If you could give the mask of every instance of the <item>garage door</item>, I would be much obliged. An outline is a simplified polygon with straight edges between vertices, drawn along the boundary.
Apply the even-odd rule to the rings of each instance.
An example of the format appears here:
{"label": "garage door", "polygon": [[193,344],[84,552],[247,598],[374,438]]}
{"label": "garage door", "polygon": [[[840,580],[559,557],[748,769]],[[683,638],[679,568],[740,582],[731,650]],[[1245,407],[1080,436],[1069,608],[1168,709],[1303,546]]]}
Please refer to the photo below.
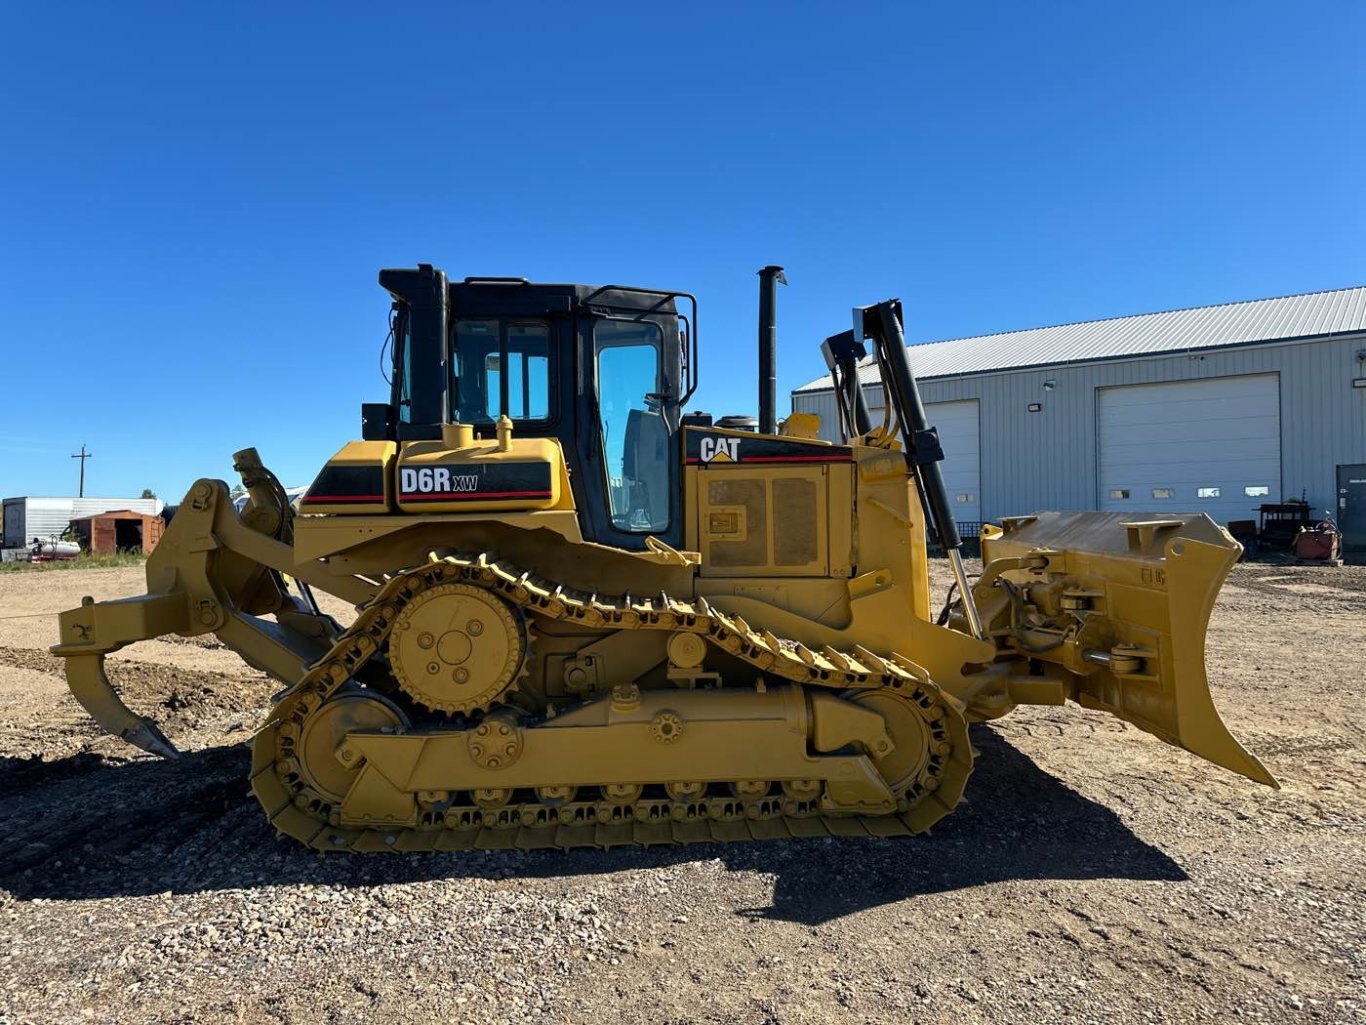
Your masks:
{"label": "garage door", "polygon": [[1254,518],[1261,503],[1281,501],[1279,375],[1268,374],[1099,389],[1098,394],[1098,423],[1100,452],[1099,509],[1109,510],[1205,512],[1218,522]]}
{"label": "garage door", "polygon": [[[978,524],[982,521],[980,485],[980,438],[978,400],[970,400],[930,403],[926,404],[927,422],[936,428],[945,454],[942,470],[954,519],[960,524]],[[870,411],[872,422],[879,425],[883,415],[881,407],[873,407]]]}

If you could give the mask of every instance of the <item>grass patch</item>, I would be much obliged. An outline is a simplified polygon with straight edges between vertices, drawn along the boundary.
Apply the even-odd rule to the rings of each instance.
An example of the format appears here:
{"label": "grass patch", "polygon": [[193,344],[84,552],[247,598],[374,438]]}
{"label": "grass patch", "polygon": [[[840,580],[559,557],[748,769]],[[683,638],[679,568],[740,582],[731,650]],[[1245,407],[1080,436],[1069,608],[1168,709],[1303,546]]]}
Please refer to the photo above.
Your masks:
{"label": "grass patch", "polygon": [[145,565],[146,556],[136,552],[119,552],[111,555],[81,555],[73,559],[44,562],[34,562],[20,561],[0,563],[0,573],[35,573],[79,569],[89,569],[112,568]]}

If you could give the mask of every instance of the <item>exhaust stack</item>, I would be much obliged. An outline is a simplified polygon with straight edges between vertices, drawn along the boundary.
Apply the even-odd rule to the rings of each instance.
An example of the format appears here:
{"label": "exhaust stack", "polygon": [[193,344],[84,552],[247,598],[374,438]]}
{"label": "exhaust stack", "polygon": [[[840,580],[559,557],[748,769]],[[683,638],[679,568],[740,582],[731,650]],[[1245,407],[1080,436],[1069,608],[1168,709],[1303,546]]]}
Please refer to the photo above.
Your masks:
{"label": "exhaust stack", "polygon": [[776,352],[777,338],[776,313],[777,285],[787,283],[782,266],[768,265],[758,272],[760,280],[758,334],[759,420],[758,429],[760,434],[774,434],[777,430],[776,409],[777,395],[776,368]]}

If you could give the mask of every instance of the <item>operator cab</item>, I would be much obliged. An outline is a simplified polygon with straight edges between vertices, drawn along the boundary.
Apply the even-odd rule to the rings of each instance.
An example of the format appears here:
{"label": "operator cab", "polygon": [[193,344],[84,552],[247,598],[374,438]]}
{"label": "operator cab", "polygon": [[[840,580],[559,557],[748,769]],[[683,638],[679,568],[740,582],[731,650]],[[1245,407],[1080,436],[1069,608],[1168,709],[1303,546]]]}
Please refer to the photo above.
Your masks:
{"label": "operator cab", "polygon": [[443,423],[472,424],[478,438],[493,438],[501,415],[510,418],[515,436],[555,438],[561,444],[586,539],[629,549],[642,549],[648,535],[676,545],[682,541],[681,452],[677,439],[682,407],[696,388],[696,299],[688,293],[609,286],[534,284],[519,278],[468,278],[452,284],[441,271],[424,264],[415,269],[381,271],[380,282],[393,296],[391,401],[362,407],[363,435],[367,440],[421,441],[440,438]]}

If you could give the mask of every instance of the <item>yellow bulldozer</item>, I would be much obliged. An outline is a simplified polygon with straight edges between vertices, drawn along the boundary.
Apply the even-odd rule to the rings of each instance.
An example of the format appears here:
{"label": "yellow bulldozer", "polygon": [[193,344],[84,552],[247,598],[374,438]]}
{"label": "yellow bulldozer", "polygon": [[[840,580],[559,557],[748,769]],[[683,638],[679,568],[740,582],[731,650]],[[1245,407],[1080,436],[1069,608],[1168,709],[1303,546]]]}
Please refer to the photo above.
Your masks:
{"label": "yellow bulldozer", "polygon": [[[423,264],[378,275],[391,300],[391,397],[362,406],[362,439],[345,443],[295,504],[251,448],[234,457],[249,499],[239,513],[223,480],[196,481],[147,564],[147,594],[63,612],[58,645],[72,693],[104,729],[149,752],[171,758],[178,752],[154,722],[126,708],[105,673],[105,655],[144,638],[210,633],[284,686],[255,736],[250,785],[275,828],[318,850],[401,851],[598,846],[821,836],[901,836],[925,831],[959,803],[974,760],[968,724],[1000,717],[1019,704],[1076,704],[1109,712],[1170,743],[1264,784],[1276,781],[1229,733],[1211,701],[1203,660],[1209,611],[1241,547],[1204,515],[1133,518],[1121,514],[1042,512],[983,527],[981,576],[967,576],[941,473],[942,448],[916,388],[898,300],[853,309],[853,325],[821,346],[838,394],[840,444],[820,439],[813,416],[775,417],[776,266],[760,271],[758,431],[730,429],[685,408],[698,384],[698,302],[688,292],[447,276]],[[926,539],[943,546],[956,579],[942,607],[930,599]],[[870,418],[859,375],[877,374],[887,399],[879,423]],[[319,608],[316,589],[355,605],[355,618],[343,624]]]}

